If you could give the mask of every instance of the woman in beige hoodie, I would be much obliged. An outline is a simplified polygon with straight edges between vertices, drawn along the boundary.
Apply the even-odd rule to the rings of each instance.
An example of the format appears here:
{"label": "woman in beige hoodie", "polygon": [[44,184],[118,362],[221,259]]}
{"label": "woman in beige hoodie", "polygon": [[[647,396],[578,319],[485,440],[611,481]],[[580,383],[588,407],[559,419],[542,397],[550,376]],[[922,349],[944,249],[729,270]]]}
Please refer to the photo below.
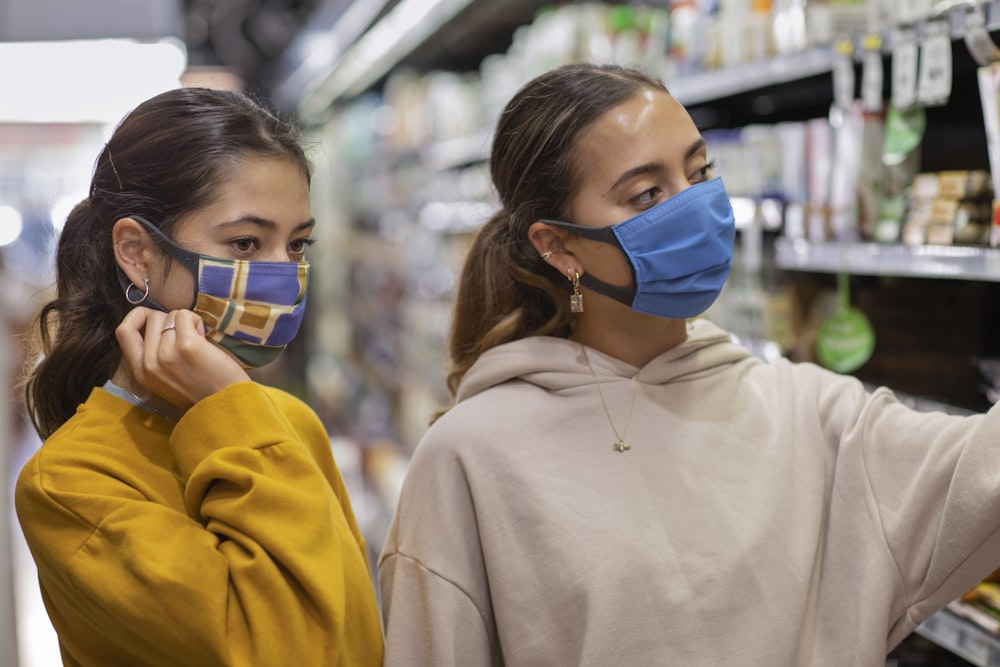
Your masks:
{"label": "woman in beige hoodie", "polygon": [[721,179],[714,177],[704,141],[686,111],[659,82],[627,69],[573,64],[545,74],[526,85],[505,108],[496,131],[489,168],[504,207],[482,228],[468,256],[458,295],[451,341],[453,407],[435,422],[416,449],[380,564],[388,665],[595,665],[774,665],[883,666],[886,654],[926,618],[972,586],[1000,564],[1000,411],[966,418],[908,410],[885,388],[869,393],[859,381],[807,364],[761,363],[705,319],[688,321],[709,307],[728,275],[733,243],[733,216]]}

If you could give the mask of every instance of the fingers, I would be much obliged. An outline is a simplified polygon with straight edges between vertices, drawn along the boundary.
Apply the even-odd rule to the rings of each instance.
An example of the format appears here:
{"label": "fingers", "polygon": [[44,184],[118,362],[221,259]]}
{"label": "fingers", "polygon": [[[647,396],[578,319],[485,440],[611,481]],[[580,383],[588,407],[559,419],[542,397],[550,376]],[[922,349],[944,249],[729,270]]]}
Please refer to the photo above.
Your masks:
{"label": "fingers", "polygon": [[124,318],[116,329],[115,333],[124,358],[138,381],[142,384],[145,373],[145,365],[144,361],[150,342],[145,335],[146,329],[154,329],[162,324],[167,314],[145,307],[134,307]]}
{"label": "fingers", "polygon": [[230,354],[205,337],[206,329],[201,317],[189,310],[179,310],[166,313],[146,308],[134,308],[123,320],[116,332],[124,357],[137,381],[148,389],[177,406],[186,409],[202,398],[233,383],[249,380],[249,376]]}

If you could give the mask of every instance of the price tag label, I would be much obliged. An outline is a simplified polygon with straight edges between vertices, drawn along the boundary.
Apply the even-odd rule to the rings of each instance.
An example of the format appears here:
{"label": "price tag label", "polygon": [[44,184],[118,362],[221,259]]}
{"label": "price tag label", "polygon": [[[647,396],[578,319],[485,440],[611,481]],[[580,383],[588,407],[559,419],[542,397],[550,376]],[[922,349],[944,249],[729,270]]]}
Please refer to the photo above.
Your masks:
{"label": "price tag label", "polygon": [[972,635],[968,633],[964,633],[959,646],[963,649],[967,657],[979,664],[987,664],[990,657],[990,645],[980,637]]}
{"label": "price tag label", "polygon": [[978,65],[984,66],[1000,60],[1000,50],[993,41],[986,26],[986,19],[984,10],[980,5],[975,4],[967,10],[964,18],[965,22],[964,31],[964,41],[969,51]]}
{"label": "price tag label", "polygon": [[945,105],[949,99],[952,87],[952,65],[950,28],[947,20],[937,20],[925,22],[923,36],[920,46],[919,63],[919,73],[917,87],[917,101],[924,106]]}
{"label": "price tag label", "polygon": [[917,100],[916,89],[918,53],[918,47],[915,30],[908,27],[896,29],[893,42],[892,53],[892,61],[891,98],[893,106],[900,110],[906,110],[914,106]]}
{"label": "price tag label", "polygon": [[956,621],[949,620],[949,621],[936,624],[934,628],[934,633],[936,642],[945,647],[958,647],[961,640],[961,633]]}
{"label": "price tag label", "polygon": [[873,34],[865,37],[862,41],[863,56],[862,63],[861,98],[865,110],[874,113],[882,111],[883,107],[884,68],[881,49],[883,42],[881,35]]}
{"label": "price tag label", "polygon": [[834,63],[833,75],[834,99],[834,105],[842,109],[849,109],[854,99],[855,81],[855,73],[853,59],[853,43],[848,40],[839,40],[835,45],[835,52],[837,56]]}

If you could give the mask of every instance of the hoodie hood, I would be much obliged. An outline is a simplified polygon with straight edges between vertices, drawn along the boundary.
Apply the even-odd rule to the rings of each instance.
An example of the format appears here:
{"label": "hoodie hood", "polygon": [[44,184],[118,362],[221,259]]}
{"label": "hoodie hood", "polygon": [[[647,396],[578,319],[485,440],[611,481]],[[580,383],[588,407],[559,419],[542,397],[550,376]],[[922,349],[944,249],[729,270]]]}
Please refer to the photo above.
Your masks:
{"label": "hoodie hood", "polygon": [[[564,338],[533,336],[498,346],[484,353],[463,377],[456,395],[456,404],[499,384],[516,379],[536,385],[550,391],[558,391],[594,383],[594,377],[578,343]],[[589,347],[587,353],[597,377],[638,378],[642,383],[654,385],[693,379],[717,372],[735,363],[752,358],[746,349],[732,342],[729,334],[707,320],[699,319],[688,323],[688,336],[686,340],[650,361],[646,366],[639,368]]]}

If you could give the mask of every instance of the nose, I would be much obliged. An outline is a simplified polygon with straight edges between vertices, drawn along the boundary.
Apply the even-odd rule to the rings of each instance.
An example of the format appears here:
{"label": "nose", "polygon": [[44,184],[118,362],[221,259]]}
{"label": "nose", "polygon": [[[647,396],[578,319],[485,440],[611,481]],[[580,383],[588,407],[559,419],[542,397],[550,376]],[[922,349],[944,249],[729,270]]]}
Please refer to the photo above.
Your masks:
{"label": "nose", "polygon": [[295,261],[295,259],[288,250],[288,249],[282,246],[267,247],[264,252],[258,258],[263,261],[274,262],[282,262]]}
{"label": "nose", "polygon": [[676,180],[670,183],[670,187],[669,196],[672,197],[678,195],[693,186],[689,181],[684,177]]}

